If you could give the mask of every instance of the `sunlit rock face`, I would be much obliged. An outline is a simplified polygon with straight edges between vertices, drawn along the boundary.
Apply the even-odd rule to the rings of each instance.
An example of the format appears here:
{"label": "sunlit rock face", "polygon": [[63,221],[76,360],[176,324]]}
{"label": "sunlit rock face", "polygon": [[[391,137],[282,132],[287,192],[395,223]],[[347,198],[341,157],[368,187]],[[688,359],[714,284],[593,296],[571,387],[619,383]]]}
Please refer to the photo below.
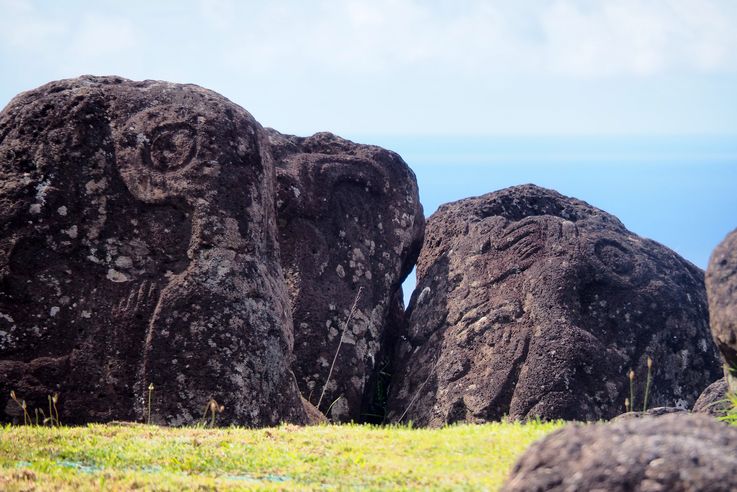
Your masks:
{"label": "sunlit rock face", "polygon": [[195,86],[152,81],[135,82],[116,77],[87,77],[55,82],[17,96],[0,115],[0,420],[18,419],[18,410],[8,396],[11,389],[34,406],[45,407],[47,394],[60,391],[61,419],[70,422],[142,418],[149,383],[154,385],[152,421],[177,425],[196,422],[211,397],[224,406],[219,422],[266,426],[282,421],[303,422],[306,416],[291,369],[292,327],[288,297],[279,261],[274,208],[274,168],[263,128],[246,111],[214,92]]}
{"label": "sunlit rock face", "polygon": [[[382,393],[378,379],[388,372],[389,346],[396,337],[397,316],[402,317],[401,283],[411,270],[419,252],[424,230],[424,217],[414,173],[397,154],[376,146],[357,144],[328,133],[319,133],[306,138],[283,135],[268,129],[277,172],[277,214],[282,260],[293,308],[295,331],[295,372],[302,394],[336,421],[365,420],[377,395]],[[345,325],[360,289],[351,323]],[[334,357],[335,363],[328,382],[328,377]]]}
{"label": "sunlit rock face", "polygon": [[[717,246],[711,256],[706,275],[706,286],[708,294],[711,327],[712,333],[727,365],[731,370],[733,376],[737,375],[737,230],[734,230]],[[730,385],[735,387],[734,376]]]}
{"label": "sunlit rock face", "polygon": [[629,232],[617,218],[586,203],[537,186],[524,185],[444,205],[429,220],[417,268],[418,283],[409,306],[410,322],[396,349],[394,378],[389,402],[390,420],[412,421],[419,425],[440,425],[457,421],[482,422],[508,417],[519,419],[535,417],[591,420],[611,418],[622,412],[629,393],[628,370],[635,369],[636,406],[642,404],[648,355],[654,361],[649,406],[690,407],[703,389],[720,375],[718,355],[710,334],[702,271],[662,245]]}

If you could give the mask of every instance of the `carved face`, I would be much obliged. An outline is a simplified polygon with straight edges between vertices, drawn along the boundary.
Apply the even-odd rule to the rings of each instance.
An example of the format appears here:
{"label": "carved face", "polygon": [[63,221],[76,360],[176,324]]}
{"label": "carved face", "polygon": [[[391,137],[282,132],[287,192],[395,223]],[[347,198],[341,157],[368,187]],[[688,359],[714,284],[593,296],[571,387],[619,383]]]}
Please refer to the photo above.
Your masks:
{"label": "carved face", "polygon": [[536,415],[552,418],[585,419],[609,418],[622,411],[629,367],[636,369],[643,382],[646,357],[661,361],[654,379],[661,387],[651,393],[651,405],[687,405],[715,373],[716,359],[705,318],[703,289],[699,271],[662,246],[629,233],[617,220],[587,205],[566,202],[564,197],[530,186],[529,197],[500,193],[496,201],[491,195],[464,201],[441,212],[436,221],[430,221],[419,271],[418,295],[414,296],[407,339],[402,345],[398,359],[409,375],[396,392],[398,405],[407,404],[415,387],[430,375],[431,387],[407,417],[416,421],[436,424],[460,420],[491,421],[506,415],[517,418]]}
{"label": "carved face", "polygon": [[[166,408],[160,407],[162,418],[174,424],[192,421],[187,399],[207,401],[207,395],[222,391],[221,399],[240,423],[270,421],[278,415],[248,415],[249,408],[238,399],[252,396],[255,379],[274,381],[289,377],[287,364],[277,365],[278,354],[286,355],[292,331],[285,314],[287,301],[276,256],[270,156],[262,152],[258,125],[249,114],[218,95],[200,88],[155,82],[134,83],[108,78],[58,82],[59,88],[22,104],[3,116],[4,139],[0,144],[0,154],[14,156],[2,164],[3,178],[20,185],[17,193],[23,208],[12,209],[2,222],[11,226],[2,242],[3,264],[0,310],[11,327],[0,325],[0,363],[21,375],[24,397],[44,399],[53,390],[64,391],[66,412],[84,421],[132,417],[138,410],[144,379],[171,394]],[[272,373],[248,376],[242,367],[222,364],[224,353],[241,362],[269,351],[273,364],[252,363]],[[0,376],[0,389],[15,383]]]}
{"label": "carved face", "polygon": [[295,327],[295,372],[303,394],[317,404],[348,315],[359,289],[361,294],[337,360],[331,385],[327,387],[323,402],[339,401],[331,407],[331,418],[338,420],[360,420],[369,375],[373,373],[379,357],[381,338],[392,295],[411,264],[410,251],[418,245],[423,224],[414,179],[405,163],[396,155],[375,147],[358,145],[327,134],[291,141],[285,136],[273,134],[271,138],[289,150],[276,153],[280,160],[277,165],[279,191],[277,199],[281,254],[294,309]]}
{"label": "carved face", "polygon": [[9,130],[0,146],[12,159],[4,160],[2,170],[5,179],[20,184],[16,201],[23,206],[8,211],[7,224],[13,227],[5,231],[0,309],[13,321],[0,328],[6,335],[0,346],[0,361],[18,375],[16,381],[0,381],[0,385],[10,385],[31,402],[57,390],[65,393],[64,406],[69,414],[92,419],[110,419],[115,409],[131,409],[133,388],[147,324],[169,276],[182,272],[189,263],[186,254],[191,234],[191,210],[180,199],[145,204],[131,195],[118,173],[115,148],[108,119],[109,100],[102,90],[60,85],[60,91],[22,104],[3,121]]}
{"label": "carved face", "polygon": [[[168,198],[180,198],[195,206],[200,199],[221,201],[220,207],[240,207],[243,212],[253,198],[247,194],[242,195],[239,202],[228,203],[218,198],[214,190],[222,192],[220,185],[232,183],[222,188],[234,188],[240,176],[247,185],[242,189],[250,191],[250,181],[264,179],[255,121],[244,111],[234,111],[221,100],[213,100],[210,92],[195,88],[188,93],[176,93],[173,97],[164,89],[160,92],[157,106],[148,104],[140,111],[112,122],[114,136],[116,140],[116,155],[119,172],[131,190],[141,201],[153,202]],[[150,99],[151,94],[140,94],[141,99]]]}

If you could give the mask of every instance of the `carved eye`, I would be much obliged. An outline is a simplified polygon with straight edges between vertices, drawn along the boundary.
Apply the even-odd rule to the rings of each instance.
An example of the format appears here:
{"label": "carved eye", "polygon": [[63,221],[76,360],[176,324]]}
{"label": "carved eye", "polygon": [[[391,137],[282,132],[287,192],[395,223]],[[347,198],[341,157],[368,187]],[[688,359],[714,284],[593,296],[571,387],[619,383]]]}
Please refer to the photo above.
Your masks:
{"label": "carved eye", "polygon": [[605,265],[615,273],[622,276],[627,276],[632,274],[636,268],[630,252],[625,247],[614,241],[610,240],[601,240],[595,246],[595,251],[596,255],[601,261]]}
{"label": "carved eye", "polygon": [[171,171],[186,166],[194,157],[196,150],[196,132],[192,127],[184,123],[159,126],[153,131],[149,140],[144,146],[144,160],[153,168],[164,171]]}

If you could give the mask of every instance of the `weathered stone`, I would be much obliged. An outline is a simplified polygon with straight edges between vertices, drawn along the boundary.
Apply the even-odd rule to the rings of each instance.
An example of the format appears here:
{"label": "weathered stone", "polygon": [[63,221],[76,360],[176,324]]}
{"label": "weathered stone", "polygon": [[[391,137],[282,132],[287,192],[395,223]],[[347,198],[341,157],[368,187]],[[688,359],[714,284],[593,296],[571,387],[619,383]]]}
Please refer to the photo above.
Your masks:
{"label": "weathered stone", "polygon": [[390,396],[390,420],[411,420],[418,425],[441,425],[455,421],[482,422],[509,417],[515,419],[535,417],[580,420],[609,419],[621,413],[629,393],[628,369],[636,370],[636,408],[645,389],[647,356],[654,360],[649,406],[690,407],[704,387],[720,375],[718,355],[709,331],[702,271],[662,245],[629,232],[616,218],[581,201],[532,185],[524,185],[444,205],[430,217],[417,267],[418,283],[410,303],[410,326],[397,348],[395,377]]}
{"label": "weathered stone", "polygon": [[709,385],[702,393],[694,405],[692,411],[694,413],[702,413],[716,417],[723,417],[732,406],[728,398],[728,386],[725,378],[722,378]]}
{"label": "weathered stone", "polygon": [[141,418],[149,384],[154,383],[152,416],[155,423],[185,424],[197,421],[211,396],[226,408],[219,422],[253,425],[275,424],[281,421],[305,422],[306,416],[290,366],[292,330],[288,298],[279,261],[274,210],[274,167],[263,128],[244,110],[216,93],[194,86],[152,81],[133,82],[120,77],[86,77],[54,82],[16,97],[0,114],[0,409],[15,405],[7,399],[11,389],[34,406],[46,407],[47,394],[60,391],[62,420],[69,423]]}
{"label": "weathered stone", "polygon": [[305,412],[307,416],[307,425],[314,425],[327,424],[328,420],[322,412],[321,412],[313,405],[308,401],[305,398],[301,397],[301,401],[303,405]]}
{"label": "weathered stone", "polygon": [[616,421],[636,419],[646,417],[658,417],[675,413],[687,412],[689,410],[679,407],[657,407],[642,411],[633,411],[621,414],[611,420]]}
{"label": "weathered stone", "polygon": [[710,259],[706,274],[706,287],[708,296],[711,330],[718,347],[733,374],[737,374],[737,230],[733,230],[714,250]]}
{"label": "weathered stone", "polygon": [[684,492],[691,491],[713,492],[737,490],[737,429],[723,424],[708,416],[680,413],[655,418],[651,417],[604,424],[572,424],[547,436],[530,447],[517,462],[508,481],[502,488],[503,492],[532,491]]}
{"label": "weathered stone", "polygon": [[394,369],[394,349],[401,334],[406,332],[408,321],[405,310],[403,291],[401,287],[394,295],[384,326],[382,348],[376,356],[375,368],[367,382],[363,405],[362,422],[377,424],[385,423],[388,404],[388,390],[390,386]]}
{"label": "weathered stone", "polygon": [[[319,133],[307,138],[284,135],[269,129],[269,138],[276,160],[278,185],[277,206],[282,261],[292,301],[295,330],[295,373],[303,395],[325,412],[330,408],[330,417],[335,421],[362,420],[362,403],[366,402],[370,379],[387,337],[386,320],[401,283],[411,270],[418,254],[424,229],[424,218],[414,174],[398,154],[375,146],[357,144],[328,133]],[[344,330],[346,330],[333,372],[321,402],[320,397]],[[352,321],[346,328],[345,323],[360,288],[361,292]]]}

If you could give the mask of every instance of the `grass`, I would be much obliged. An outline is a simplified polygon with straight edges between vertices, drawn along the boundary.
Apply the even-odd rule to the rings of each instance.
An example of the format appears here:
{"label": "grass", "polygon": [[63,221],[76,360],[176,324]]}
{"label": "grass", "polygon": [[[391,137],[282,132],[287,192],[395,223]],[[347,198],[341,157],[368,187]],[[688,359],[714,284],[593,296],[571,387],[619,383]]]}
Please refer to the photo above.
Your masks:
{"label": "grass", "polygon": [[327,425],[311,427],[285,426],[267,429],[221,428],[166,428],[140,424],[128,426],[108,425],[90,425],[86,427],[62,427],[0,426],[0,490],[180,490],[185,489],[212,490],[310,490],[385,489],[496,490],[501,486],[515,460],[531,442],[562,426],[563,422],[549,423],[531,422],[452,426],[441,429],[413,429],[409,427],[382,427],[366,425]]}

